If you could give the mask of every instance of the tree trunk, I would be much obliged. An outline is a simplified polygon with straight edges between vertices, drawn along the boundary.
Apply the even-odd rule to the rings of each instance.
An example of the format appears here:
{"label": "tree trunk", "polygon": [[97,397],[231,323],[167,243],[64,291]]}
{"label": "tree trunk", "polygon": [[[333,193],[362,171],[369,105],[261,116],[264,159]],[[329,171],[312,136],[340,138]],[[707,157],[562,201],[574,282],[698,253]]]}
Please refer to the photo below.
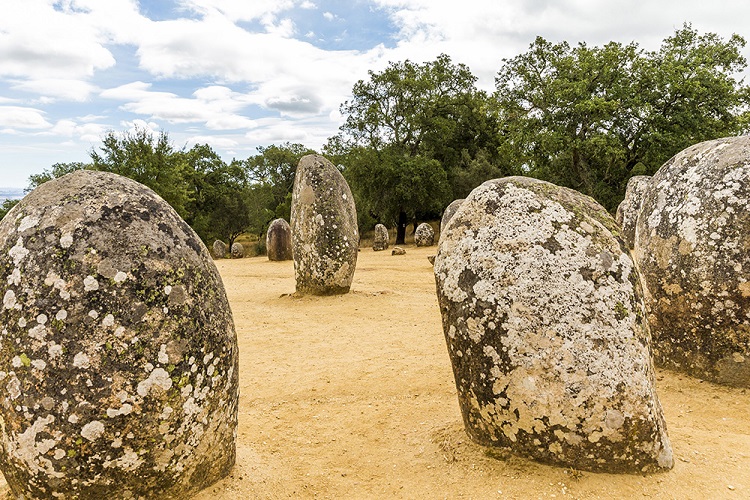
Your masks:
{"label": "tree trunk", "polygon": [[397,229],[396,240],[395,245],[405,245],[406,227],[408,222],[406,213],[402,210],[399,214]]}

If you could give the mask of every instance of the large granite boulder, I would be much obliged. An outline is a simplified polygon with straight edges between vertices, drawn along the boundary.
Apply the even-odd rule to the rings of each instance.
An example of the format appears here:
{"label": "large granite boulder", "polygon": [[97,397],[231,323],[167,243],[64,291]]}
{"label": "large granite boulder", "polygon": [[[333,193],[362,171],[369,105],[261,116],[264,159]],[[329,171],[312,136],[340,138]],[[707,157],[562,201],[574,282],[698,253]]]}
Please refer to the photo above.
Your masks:
{"label": "large granite boulder", "polygon": [[579,192],[519,176],[485,182],[470,194],[447,225],[440,242],[434,266],[439,304],[466,430],[472,439],[483,445],[510,447],[515,452],[548,463],[594,471],[641,473],[672,468],[673,460],[662,411],[654,386],[654,373],[650,356],[649,337],[637,272],[617,232],[617,225],[604,208]]}
{"label": "large granite boulder", "polygon": [[216,240],[212,246],[212,252],[214,257],[218,259],[222,259],[226,257],[227,251],[227,244],[220,240]]}
{"label": "large granite boulder", "polygon": [[238,397],[238,350],[232,315],[220,277],[203,242],[166,202],[145,186],[115,174],[82,170],[43,184],[24,198],[0,223],[0,322],[2,346],[0,359],[0,467],[16,498],[185,498],[225,476],[234,464]]}
{"label": "large granite boulder", "polygon": [[387,249],[389,246],[389,235],[388,230],[385,225],[381,224],[376,224],[374,230],[373,247],[373,251],[381,251]]}
{"label": "large granite boulder", "polygon": [[629,249],[634,248],[636,224],[641,208],[644,194],[650,185],[651,180],[651,176],[633,176],[628,181],[624,199],[619,205],[616,212],[616,222],[621,226],[622,232],[622,237]]}
{"label": "large granite boulder", "polygon": [[665,163],[653,177],[639,217],[634,253],[643,276],[654,346],[655,362],[714,382],[750,388],[750,137],[743,136],[704,142],[686,149]]}
{"label": "large granite boulder", "polygon": [[266,246],[268,259],[272,261],[284,261],[293,259],[292,250],[291,226],[283,218],[279,218],[272,221],[268,228],[266,238]]}
{"label": "large granite boulder", "polygon": [[465,199],[461,198],[453,201],[447,206],[443,213],[441,220],[440,229],[440,233],[442,234],[447,224],[453,216]]}
{"label": "large granite boulder", "polygon": [[426,223],[421,223],[416,228],[414,237],[416,246],[420,247],[425,246],[430,246],[434,245],[435,241],[435,234],[434,230],[430,224]]}
{"label": "large granite boulder", "polygon": [[298,293],[314,295],[328,295],[348,293],[352,282],[357,260],[359,240],[355,205],[350,189],[344,178],[331,162],[322,156],[313,154],[302,157],[297,168],[292,196],[291,221],[296,288]]}

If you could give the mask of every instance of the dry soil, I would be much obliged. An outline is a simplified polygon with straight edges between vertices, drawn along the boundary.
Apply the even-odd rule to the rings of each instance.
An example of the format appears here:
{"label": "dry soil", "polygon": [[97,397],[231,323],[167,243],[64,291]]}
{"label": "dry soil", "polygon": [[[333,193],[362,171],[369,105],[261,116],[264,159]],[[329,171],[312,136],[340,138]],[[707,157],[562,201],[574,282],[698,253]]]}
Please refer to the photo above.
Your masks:
{"label": "dry soil", "polygon": [[750,394],[745,390],[718,386],[680,374],[658,370],[658,389],[676,459],[673,471],[648,476],[599,474],[542,465],[501,450],[474,445],[464,433],[436,298],[432,267],[427,259],[437,248],[407,246],[404,257],[363,249],[360,253],[351,293],[329,297],[296,297],[292,262],[270,262],[264,257],[217,261],[233,310],[240,347],[240,396],[237,463],[231,475],[200,493],[197,500],[308,498],[521,499],[576,498],[750,499]]}

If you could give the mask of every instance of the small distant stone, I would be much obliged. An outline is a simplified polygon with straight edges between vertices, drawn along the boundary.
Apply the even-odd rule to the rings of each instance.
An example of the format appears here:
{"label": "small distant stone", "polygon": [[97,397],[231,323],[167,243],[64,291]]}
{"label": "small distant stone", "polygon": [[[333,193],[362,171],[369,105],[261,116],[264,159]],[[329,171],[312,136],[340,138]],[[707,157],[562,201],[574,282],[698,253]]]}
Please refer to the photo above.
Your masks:
{"label": "small distant stone", "polygon": [[430,263],[430,264],[434,265],[436,257],[436,255],[431,255],[427,257],[427,258]]}
{"label": "small distant stone", "polygon": [[625,196],[623,200],[617,208],[616,217],[616,222],[622,227],[622,237],[629,249],[634,248],[636,223],[641,210],[642,202],[646,191],[651,184],[651,176],[635,176],[630,178],[627,184]]}
{"label": "small distant stone", "polygon": [[212,246],[212,251],[214,258],[221,259],[225,258],[227,253],[227,244],[220,240],[216,240]]}
{"label": "small distant stone", "polygon": [[406,250],[400,247],[394,247],[392,250],[392,255],[404,255],[406,254]]}
{"label": "small distant stone", "polygon": [[293,259],[292,246],[291,226],[282,218],[273,220],[268,228],[266,238],[267,255],[269,260],[274,261],[284,261]]}
{"label": "small distant stone", "polygon": [[416,229],[414,238],[416,246],[421,247],[426,246],[430,246],[434,245],[435,241],[435,234],[434,230],[430,224],[426,223],[421,223]]}
{"label": "small distant stone", "polygon": [[636,266],[624,250],[615,221],[596,201],[572,190],[534,179],[511,177],[486,182],[472,191],[441,235],[434,270],[445,337],[454,372],[460,407],[468,436],[482,445],[511,448],[516,453],[544,462],[591,471],[640,473],[670,469],[674,461],[662,412],[655,390],[648,329]]}
{"label": "small distant stone", "polygon": [[0,223],[0,316],[4,348],[0,352],[0,422],[0,466],[14,498],[188,498],[227,475],[234,464],[239,380],[237,339],[227,296],[214,262],[198,236],[163,199],[139,183],[111,173],[82,170],[43,184],[26,196]]}
{"label": "small distant stone", "polygon": [[354,276],[359,248],[356,210],[350,188],[341,173],[329,160],[319,155],[306,155],[300,159],[296,172],[292,196],[291,222],[296,289],[299,294],[320,295],[330,295],[348,293]]}
{"label": "small distant stone", "polygon": [[635,234],[634,254],[641,271],[649,309],[649,321],[653,337],[654,359],[658,365],[684,372],[701,379],[737,387],[750,387],[750,251],[750,136],[745,135],[703,142],[687,148],[665,163],[654,175],[643,201]]}
{"label": "small distant stone", "polygon": [[231,249],[231,254],[232,258],[243,258],[245,255],[243,244],[236,242],[232,244]]}
{"label": "small distant stone", "polygon": [[373,247],[373,251],[381,251],[387,249],[389,246],[389,235],[388,230],[385,225],[381,224],[376,224],[374,230]]}

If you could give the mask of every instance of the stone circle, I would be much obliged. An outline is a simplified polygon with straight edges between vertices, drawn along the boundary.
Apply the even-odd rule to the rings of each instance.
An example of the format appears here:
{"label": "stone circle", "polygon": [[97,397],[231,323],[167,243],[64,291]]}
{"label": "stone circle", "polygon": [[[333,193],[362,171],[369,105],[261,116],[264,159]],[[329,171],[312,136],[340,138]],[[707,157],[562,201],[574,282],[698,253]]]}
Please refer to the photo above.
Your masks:
{"label": "stone circle", "polygon": [[520,177],[512,177],[485,182],[473,191],[456,212],[441,238],[434,266],[439,304],[466,430],[473,440],[483,445],[509,447],[517,453],[546,463],[592,471],[641,473],[672,468],[673,460],[662,411],[654,386],[654,372],[650,356],[649,336],[637,271],[620,238],[615,220],[590,197],[546,182]]}
{"label": "stone circle", "polygon": [[302,157],[296,171],[292,197],[291,219],[292,239],[296,286],[296,291],[301,294],[318,295],[329,295],[347,293],[351,285],[357,261],[359,241],[356,210],[350,188],[341,174],[331,162],[322,156],[313,154]]}
{"label": "stone circle", "polygon": [[203,242],[169,205],[145,186],[115,174],[81,170],[41,185],[26,197],[0,222],[0,340],[0,415],[2,419],[0,467],[14,495],[29,498],[185,498],[227,475],[234,463],[238,397],[238,350],[232,315],[219,274]]}

